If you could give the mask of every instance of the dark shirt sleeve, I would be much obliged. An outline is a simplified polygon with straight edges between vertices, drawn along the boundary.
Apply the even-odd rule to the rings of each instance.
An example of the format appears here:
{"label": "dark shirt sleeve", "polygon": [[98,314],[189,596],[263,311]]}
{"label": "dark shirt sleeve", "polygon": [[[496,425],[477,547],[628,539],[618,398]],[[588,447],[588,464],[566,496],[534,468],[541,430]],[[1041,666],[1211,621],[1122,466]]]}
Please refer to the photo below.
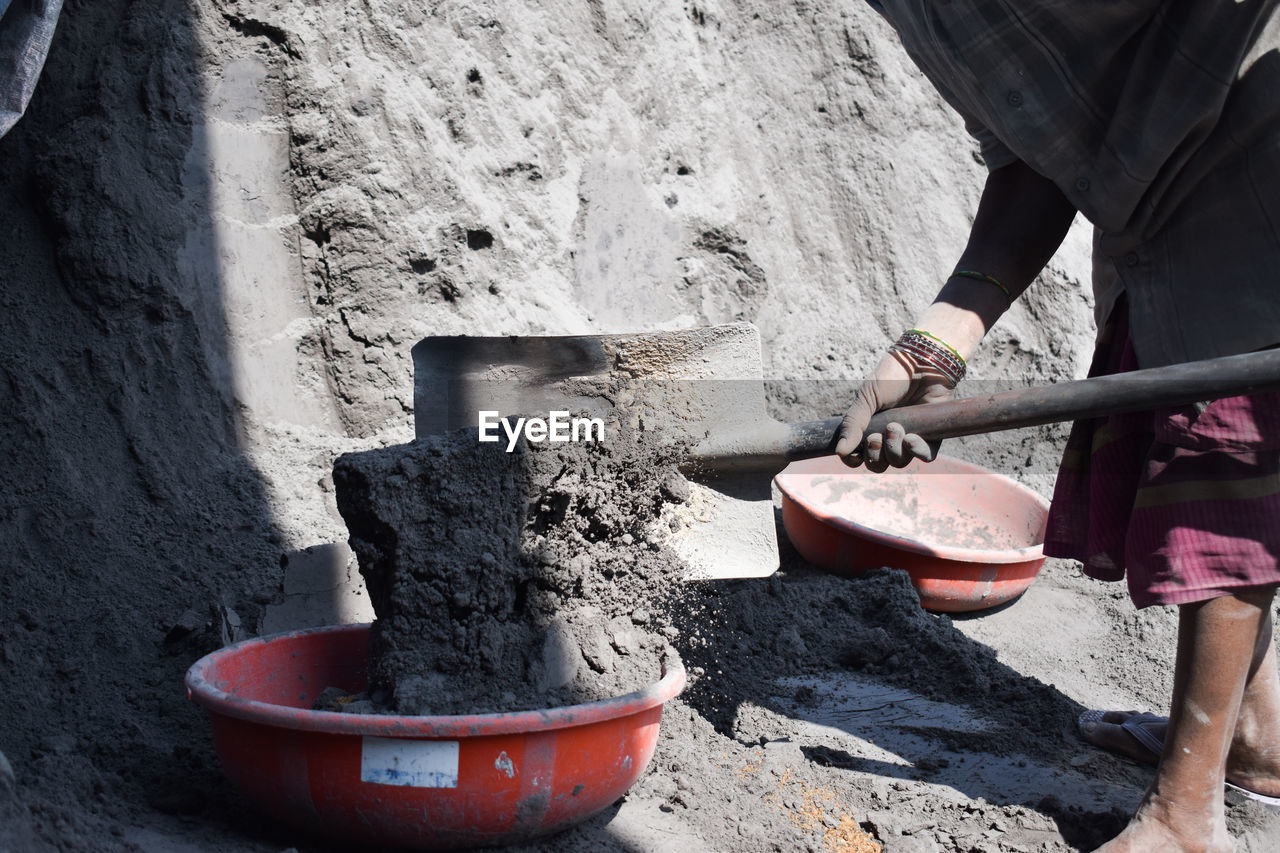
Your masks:
{"label": "dark shirt sleeve", "polygon": [[1019,158],[987,128],[971,117],[963,115],[966,131],[978,142],[980,155],[989,172],[1017,162]]}
{"label": "dark shirt sleeve", "polygon": [[923,65],[919,67],[944,99],[962,118],[966,131],[978,143],[980,155],[989,172],[993,171],[1016,162],[1020,159],[986,126],[969,111],[965,109],[949,89],[933,76],[926,72]]}
{"label": "dark shirt sleeve", "polygon": [[[989,172],[1011,164],[1019,159],[990,129],[977,119],[960,102],[946,85],[941,82],[937,74],[931,74],[928,63],[922,61],[922,57],[913,53],[910,45],[904,41],[903,46],[915,64],[949,105],[961,116],[966,130],[978,144],[980,155]],[[885,20],[901,36],[901,32],[893,19],[880,0],[866,0],[867,4]]]}

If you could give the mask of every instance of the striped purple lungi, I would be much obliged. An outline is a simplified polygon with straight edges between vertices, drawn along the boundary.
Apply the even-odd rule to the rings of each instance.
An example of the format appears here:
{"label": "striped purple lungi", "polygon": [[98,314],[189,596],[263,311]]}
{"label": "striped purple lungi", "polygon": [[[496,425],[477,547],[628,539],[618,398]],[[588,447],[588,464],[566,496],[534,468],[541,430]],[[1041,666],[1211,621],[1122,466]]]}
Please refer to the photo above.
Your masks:
{"label": "striped purple lungi", "polygon": [[[1073,426],[1060,468],[1047,525],[1045,554],[1082,561],[1087,576],[1114,581],[1127,578],[1130,595],[1138,609],[1156,604],[1182,604],[1214,598],[1248,587],[1280,585],[1280,393],[1272,392],[1146,412],[1079,421]],[[1089,376],[1136,370],[1138,364],[1129,335],[1127,303],[1121,298],[1101,336]]]}

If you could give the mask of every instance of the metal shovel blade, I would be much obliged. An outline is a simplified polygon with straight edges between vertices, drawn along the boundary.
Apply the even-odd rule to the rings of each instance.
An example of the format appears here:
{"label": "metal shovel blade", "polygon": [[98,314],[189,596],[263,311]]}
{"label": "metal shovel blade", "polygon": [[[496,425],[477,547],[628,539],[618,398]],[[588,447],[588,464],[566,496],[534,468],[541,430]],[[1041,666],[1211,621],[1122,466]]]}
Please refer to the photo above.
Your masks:
{"label": "metal shovel blade", "polygon": [[[419,342],[412,351],[415,374],[415,434],[423,437],[463,428],[478,430],[481,411],[503,416],[547,416],[555,410],[589,414],[622,407],[649,425],[691,445],[718,433],[767,419],[762,374],[759,332],[750,324],[734,324],[665,332],[585,336],[430,337]],[[769,477],[751,473],[738,476],[690,477],[691,497],[684,503],[666,505],[654,528],[688,566],[687,579],[722,579],[768,576],[778,569],[779,557]]]}

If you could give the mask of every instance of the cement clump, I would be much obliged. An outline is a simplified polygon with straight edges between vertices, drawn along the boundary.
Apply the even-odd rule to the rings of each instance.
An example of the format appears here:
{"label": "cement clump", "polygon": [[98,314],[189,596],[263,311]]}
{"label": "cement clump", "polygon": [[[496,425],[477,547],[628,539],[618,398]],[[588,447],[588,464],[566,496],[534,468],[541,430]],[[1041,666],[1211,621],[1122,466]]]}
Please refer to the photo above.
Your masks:
{"label": "cement clump", "polygon": [[663,507],[688,493],[676,468],[677,449],[648,434],[616,426],[616,440],[590,443],[519,443],[511,453],[498,444],[480,444],[472,430],[340,457],[334,471],[335,493],[375,609],[370,699],[385,710],[403,714],[476,713],[544,708],[614,697],[659,680],[662,657],[672,653],[650,603],[681,576],[681,564],[652,529]]}

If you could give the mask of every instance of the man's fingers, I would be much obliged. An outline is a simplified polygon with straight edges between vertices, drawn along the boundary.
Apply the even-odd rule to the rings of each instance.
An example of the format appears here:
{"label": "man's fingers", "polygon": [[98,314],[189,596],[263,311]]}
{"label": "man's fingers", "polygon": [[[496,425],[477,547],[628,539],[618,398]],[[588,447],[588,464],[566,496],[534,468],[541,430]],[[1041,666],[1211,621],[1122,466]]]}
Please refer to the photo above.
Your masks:
{"label": "man's fingers", "polygon": [[879,433],[873,433],[865,436],[861,450],[863,462],[867,469],[876,473],[880,473],[887,469],[888,463],[884,451],[884,436]]}
{"label": "man's fingers", "polygon": [[884,434],[874,433],[867,435],[860,453],[861,461],[870,472],[882,473],[891,467],[902,469],[918,458],[928,463],[936,458],[940,442],[929,442],[916,434],[906,434],[898,424],[889,424]]}
{"label": "man's fingers", "polygon": [[931,463],[937,456],[941,441],[929,442],[917,434],[907,433],[899,424],[887,424],[885,433],[873,433],[866,435],[860,447],[843,458],[846,464],[856,468],[860,463],[877,474],[891,467],[904,468],[916,459]]}
{"label": "man's fingers", "polygon": [[917,458],[927,462],[933,461],[937,454],[940,442],[928,442],[917,434],[907,434],[904,440],[905,449],[910,457]]}
{"label": "man's fingers", "polygon": [[907,463],[903,459],[903,451],[904,431],[900,424],[890,422],[886,427],[883,448],[883,457],[891,467],[901,467]]}
{"label": "man's fingers", "polygon": [[846,429],[847,420],[842,424],[838,433],[838,439],[835,448],[835,452],[838,456],[845,457],[849,456],[857,447],[861,440],[861,433],[859,432],[855,440],[853,431]]}
{"label": "man's fingers", "polygon": [[867,438],[863,445],[863,465],[867,466],[867,470],[875,474],[883,474],[888,468],[888,458],[884,453],[884,438],[882,434],[872,433]]}
{"label": "man's fingers", "polygon": [[862,415],[862,406],[854,406],[844,417],[838,430],[835,451],[837,455],[845,456],[853,452],[862,442],[863,437],[862,430],[867,420]]}
{"label": "man's fingers", "polygon": [[860,393],[843,419],[837,433],[837,440],[835,451],[838,456],[844,457],[846,462],[850,464],[856,464],[852,457],[863,442],[863,431],[874,410],[873,405]]}

